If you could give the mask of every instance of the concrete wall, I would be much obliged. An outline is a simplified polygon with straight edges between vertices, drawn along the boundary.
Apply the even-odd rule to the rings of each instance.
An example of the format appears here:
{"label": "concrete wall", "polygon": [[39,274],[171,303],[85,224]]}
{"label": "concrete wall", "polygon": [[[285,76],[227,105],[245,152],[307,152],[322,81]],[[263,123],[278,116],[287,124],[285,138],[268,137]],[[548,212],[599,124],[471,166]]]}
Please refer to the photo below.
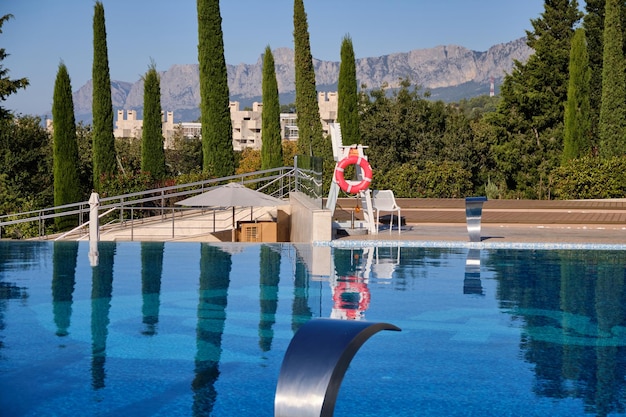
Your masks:
{"label": "concrete wall", "polygon": [[291,228],[290,241],[297,243],[303,242],[308,243],[316,241],[330,241],[332,237],[332,214],[329,210],[321,208],[317,205],[307,196],[298,192],[294,192],[289,195],[291,207]]}

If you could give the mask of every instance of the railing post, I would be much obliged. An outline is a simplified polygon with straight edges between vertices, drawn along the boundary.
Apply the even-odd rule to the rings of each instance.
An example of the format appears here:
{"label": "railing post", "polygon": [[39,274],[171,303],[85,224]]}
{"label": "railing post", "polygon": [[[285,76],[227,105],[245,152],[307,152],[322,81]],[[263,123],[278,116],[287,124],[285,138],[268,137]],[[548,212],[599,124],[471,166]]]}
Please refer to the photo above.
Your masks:
{"label": "railing post", "polygon": [[295,155],[294,158],[294,189],[295,191],[299,191],[298,172],[298,155]]}
{"label": "railing post", "polygon": [[91,266],[97,266],[99,262],[98,241],[99,243],[99,208],[100,202],[98,193],[93,192],[90,197],[89,202],[90,209],[89,216],[89,257]]}
{"label": "railing post", "polygon": [[161,217],[163,221],[164,219],[164,203],[165,205],[164,198],[164,192],[165,191],[161,190]]}
{"label": "railing post", "polygon": [[44,220],[42,216],[42,212],[40,209],[39,213],[38,228],[39,238],[41,239],[43,235],[44,224]]}
{"label": "railing post", "polygon": [[173,206],[172,208],[172,239],[176,238],[175,237],[175,211]]}

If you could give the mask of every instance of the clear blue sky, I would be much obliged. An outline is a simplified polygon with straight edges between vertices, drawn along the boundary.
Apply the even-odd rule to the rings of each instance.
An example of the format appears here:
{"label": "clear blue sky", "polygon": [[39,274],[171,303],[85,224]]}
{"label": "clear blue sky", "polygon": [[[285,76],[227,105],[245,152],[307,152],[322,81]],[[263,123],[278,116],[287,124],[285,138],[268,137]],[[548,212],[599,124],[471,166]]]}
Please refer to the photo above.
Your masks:
{"label": "clear blue sky", "polygon": [[[525,35],[525,30],[531,30],[530,20],[538,18],[543,11],[544,0],[305,0],[312,54],[317,59],[339,61],[341,41],[347,33],[352,37],[356,59],[443,45],[456,44],[478,51],[484,51],[495,44],[511,41]],[[32,85],[5,100],[3,107],[25,114],[43,114],[51,109],[55,77],[61,60],[66,64],[72,81],[72,88],[75,92],[91,78],[94,0],[2,0],[0,15],[13,14],[14,18],[3,24],[0,45],[10,55],[1,63],[12,78],[27,77]],[[110,72],[112,80],[135,82],[144,74],[153,58],[159,71],[167,70],[171,65],[197,63],[197,21],[195,0],[166,1],[162,0],[102,0],[105,11]],[[225,0],[220,2],[227,64],[255,63],[267,45],[274,49],[280,47],[293,48],[293,0]]]}

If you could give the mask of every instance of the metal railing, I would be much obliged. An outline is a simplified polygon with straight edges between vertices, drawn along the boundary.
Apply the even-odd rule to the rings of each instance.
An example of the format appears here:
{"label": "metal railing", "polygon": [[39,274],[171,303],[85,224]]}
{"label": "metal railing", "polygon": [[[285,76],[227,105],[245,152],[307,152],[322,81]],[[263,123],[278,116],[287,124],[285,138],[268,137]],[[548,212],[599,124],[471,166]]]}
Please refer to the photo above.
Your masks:
{"label": "metal railing", "polygon": [[[294,167],[282,167],[243,174],[147,190],[139,192],[100,198],[100,210],[107,213],[118,212],[113,219],[111,214],[104,219],[106,224],[117,223],[122,223],[131,217],[137,219],[136,215],[148,217],[160,216],[164,218],[166,214],[189,209],[174,206],[176,202],[193,195],[201,193],[230,182],[238,182],[244,185],[251,186],[258,191],[266,193],[278,198],[283,198],[291,192],[301,192],[307,195],[315,201],[321,200],[322,171],[313,169],[308,165],[298,167],[298,157],[296,157]],[[22,223],[32,222],[37,224],[39,239],[46,235],[46,222],[60,217],[77,216],[77,223],[74,231],[86,226],[89,215],[89,201],[83,201],[54,207],[0,216],[0,238],[5,227]]]}

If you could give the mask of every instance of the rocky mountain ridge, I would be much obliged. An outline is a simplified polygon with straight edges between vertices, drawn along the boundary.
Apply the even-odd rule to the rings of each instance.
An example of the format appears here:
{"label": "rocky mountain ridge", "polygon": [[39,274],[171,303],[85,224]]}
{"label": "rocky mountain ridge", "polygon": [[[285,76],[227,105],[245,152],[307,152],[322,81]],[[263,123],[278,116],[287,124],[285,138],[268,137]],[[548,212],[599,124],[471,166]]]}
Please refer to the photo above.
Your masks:
{"label": "rocky mountain ridge", "polygon": [[[372,88],[377,88],[385,84],[392,88],[398,86],[400,79],[409,78],[412,83],[430,91],[432,98],[453,101],[489,93],[490,79],[499,84],[506,74],[512,71],[514,60],[525,62],[532,53],[524,37],[510,42],[495,45],[484,52],[473,51],[458,45],[440,46],[381,56],[356,59],[357,83]],[[161,74],[162,107],[166,111],[174,111],[176,122],[196,120],[199,116],[199,106],[200,100],[198,64],[193,64],[174,65]],[[261,101],[263,55],[253,64],[227,65],[229,87],[231,100],[240,102],[242,107],[248,106],[254,101]],[[294,50],[287,48],[279,48],[273,51],[279,90],[282,104],[293,103],[295,95],[295,71],[293,61]],[[143,103],[143,82],[140,78],[137,82],[112,81],[113,105],[115,109],[138,110],[140,114]],[[317,91],[336,91],[340,62],[323,61],[314,59]],[[73,94],[77,120],[91,121],[92,82],[90,81]]]}

